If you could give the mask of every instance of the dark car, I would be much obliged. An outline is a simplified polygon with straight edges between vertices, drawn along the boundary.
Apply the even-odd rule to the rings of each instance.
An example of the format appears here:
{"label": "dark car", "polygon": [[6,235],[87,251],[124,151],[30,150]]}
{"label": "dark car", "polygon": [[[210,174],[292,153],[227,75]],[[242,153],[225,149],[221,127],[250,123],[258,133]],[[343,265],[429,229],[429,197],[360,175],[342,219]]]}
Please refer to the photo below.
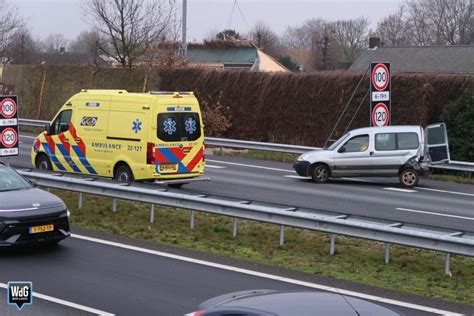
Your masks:
{"label": "dark car", "polygon": [[69,212],[63,201],[55,195],[37,188],[11,168],[0,161],[0,246],[16,246],[43,243],[56,243],[70,235],[69,226]]}
{"label": "dark car", "polygon": [[349,296],[326,292],[282,292],[271,290],[253,290],[249,291],[236,292],[227,294],[213,298],[204,302],[199,306],[199,310],[193,313],[187,314],[187,316],[215,316],[228,315],[251,316],[304,316],[329,315],[333,316],[344,315],[356,315],[360,316],[367,315],[387,316],[402,315],[390,309],[367,301]]}

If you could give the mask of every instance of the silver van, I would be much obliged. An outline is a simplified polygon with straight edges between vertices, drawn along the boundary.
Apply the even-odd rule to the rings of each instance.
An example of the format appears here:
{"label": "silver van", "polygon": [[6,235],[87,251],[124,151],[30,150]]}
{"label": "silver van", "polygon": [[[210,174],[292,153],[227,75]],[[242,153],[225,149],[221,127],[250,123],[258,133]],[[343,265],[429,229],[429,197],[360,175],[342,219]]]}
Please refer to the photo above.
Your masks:
{"label": "silver van", "polygon": [[421,126],[397,126],[361,128],[350,131],[327,148],[307,152],[298,157],[293,166],[298,175],[312,178],[315,183],[325,183],[331,178],[360,176],[393,177],[397,176],[403,186],[412,187],[417,185],[420,175],[428,175],[430,171],[429,165],[449,161],[449,148],[445,123],[440,123],[427,126],[424,130]]}

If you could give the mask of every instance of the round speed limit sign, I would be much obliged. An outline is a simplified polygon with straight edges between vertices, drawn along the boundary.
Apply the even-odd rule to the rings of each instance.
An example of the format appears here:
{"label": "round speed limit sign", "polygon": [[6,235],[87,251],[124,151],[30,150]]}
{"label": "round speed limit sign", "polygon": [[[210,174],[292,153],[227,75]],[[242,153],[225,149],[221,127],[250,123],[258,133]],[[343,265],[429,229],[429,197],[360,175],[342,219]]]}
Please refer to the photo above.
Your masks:
{"label": "round speed limit sign", "polygon": [[382,64],[378,64],[373,68],[372,75],[372,83],[376,90],[380,91],[384,91],[387,87],[389,83],[390,79],[389,71],[386,65]]}
{"label": "round speed limit sign", "polygon": [[11,118],[16,115],[17,109],[17,105],[14,100],[10,99],[11,98],[7,98],[2,101],[1,100],[0,109],[0,114],[4,116],[3,117],[7,118]]}
{"label": "round speed limit sign", "polygon": [[7,148],[10,148],[16,145],[17,143],[18,137],[17,133],[14,129],[10,128],[6,128],[2,133],[1,135],[1,139],[0,139],[3,146]]}
{"label": "round speed limit sign", "polygon": [[373,126],[381,127],[382,126],[388,126],[389,124],[390,116],[388,107],[383,103],[379,103],[373,108],[372,113],[372,122]]}

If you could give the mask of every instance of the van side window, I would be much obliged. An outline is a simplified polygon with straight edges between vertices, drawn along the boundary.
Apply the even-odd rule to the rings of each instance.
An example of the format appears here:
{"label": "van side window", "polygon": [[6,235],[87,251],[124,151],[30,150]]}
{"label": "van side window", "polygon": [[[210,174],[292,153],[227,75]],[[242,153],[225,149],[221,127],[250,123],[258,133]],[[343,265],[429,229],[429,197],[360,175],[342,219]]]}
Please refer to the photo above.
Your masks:
{"label": "van side window", "polygon": [[369,142],[369,135],[359,135],[352,138],[344,144],[345,152],[363,152],[368,150]]}
{"label": "van side window", "polygon": [[419,141],[417,133],[398,133],[397,136],[397,148],[401,150],[408,149],[417,149],[419,146]]}
{"label": "van side window", "polygon": [[375,149],[378,151],[396,150],[396,134],[394,133],[379,133],[375,135]]}
{"label": "van side window", "polygon": [[71,121],[72,114],[72,110],[64,110],[59,114],[55,120],[51,125],[51,129],[52,135],[60,134],[69,130],[69,126]]}

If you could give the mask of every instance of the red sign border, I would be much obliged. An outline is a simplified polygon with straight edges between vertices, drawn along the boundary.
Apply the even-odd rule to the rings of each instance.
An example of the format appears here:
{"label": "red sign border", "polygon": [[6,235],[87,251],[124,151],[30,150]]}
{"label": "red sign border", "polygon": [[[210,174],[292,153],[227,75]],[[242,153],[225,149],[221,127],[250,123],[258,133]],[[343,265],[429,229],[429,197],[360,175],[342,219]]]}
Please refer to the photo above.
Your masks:
{"label": "red sign border", "polygon": [[[373,69],[371,76],[372,82],[373,87],[378,91],[385,91],[387,88],[390,82],[390,72],[385,64],[381,63],[378,63]],[[381,88],[380,88],[375,84],[374,75],[374,74],[379,67],[383,67],[387,74],[387,79],[383,87]]]}
{"label": "red sign border", "polygon": [[[7,119],[11,118],[15,116],[17,112],[17,105],[15,101],[13,99],[9,98],[6,98],[2,100],[0,104],[0,113],[3,117]],[[14,109],[13,114],[12,114],[8,116],[4,113],[2,109],[3,109],[3,104],[7,101],[11,101],[13,103],[15,108]]]}
{"label": "red sign border", "polygon": [[[18,143],[18,134],[16,130],[10,127],[7,127],[7,128],[3,130],[1,135],[0,136],[0,141],[2,145],[6,148],[10,148],[15,147]],[[16,142],[13,144],[9,146],[7,144],[3,143],[3,135],[4,135],[6,131],[7,131],[10,130],[14,132],[16,136]]]}
{"label": "red sign border", "polygon": [[[372,125],[375,127],[382,127],[389,126],[390,118],[391,120],[390,113],[390,112],[387,105],[384,103],[377,103],[373,108],[371,116],[372,118]],[[386,121],[386,124],[382,125],[384,126],[379,126],[375,124],[375,116],[374,118],[375,113],[378,108],[383,106],[385,108],[388,118]]]}

